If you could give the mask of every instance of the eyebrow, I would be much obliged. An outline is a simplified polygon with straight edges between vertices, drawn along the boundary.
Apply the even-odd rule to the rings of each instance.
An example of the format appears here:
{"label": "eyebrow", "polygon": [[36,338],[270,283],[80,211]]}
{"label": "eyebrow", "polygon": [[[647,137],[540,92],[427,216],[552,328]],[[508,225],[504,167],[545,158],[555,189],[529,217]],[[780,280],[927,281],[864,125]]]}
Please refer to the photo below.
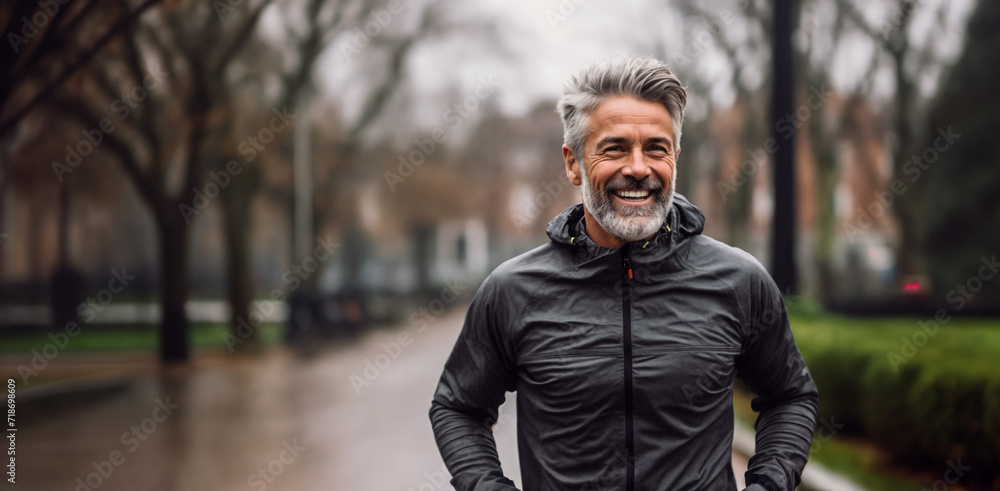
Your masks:
{"label": "eyebrow", "polygon": [[[617,136],[610,136],[604,138],[597,143],[597,149],[611,144],[619,145],[628,143],[631,141],[629,138]],[[655,143],[664,145],[671,149],[673,148],[672,142],[669,138],[661,137],[651,137],[644,142],[647,144],[653,144]]]}
{"label": "eyebrow", "polygon": [[630,140],[624,137],[617,137],[611,136],[604,138],[597,143],[598,148],[613,144],[619,145],[628,143]]}
{"label": "eyebrow", "polygon": [[672,150],[673,147],[672,142],[670,139],[663,137],[651,137],[646,142],[647,144],[652,143],[656,143],[663,144]]}

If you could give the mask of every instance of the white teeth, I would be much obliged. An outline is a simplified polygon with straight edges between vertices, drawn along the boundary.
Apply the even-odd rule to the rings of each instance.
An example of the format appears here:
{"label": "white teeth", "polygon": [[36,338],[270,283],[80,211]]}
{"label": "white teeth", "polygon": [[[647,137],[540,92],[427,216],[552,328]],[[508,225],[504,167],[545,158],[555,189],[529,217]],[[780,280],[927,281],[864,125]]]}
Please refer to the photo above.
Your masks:
{"label": "white teeth", "polygon": [[624,198],[641,199],[645,198],[649,195],[649,191],[643,190],[633,191],[629,191],[624,190],[615,192],[617,195]]}

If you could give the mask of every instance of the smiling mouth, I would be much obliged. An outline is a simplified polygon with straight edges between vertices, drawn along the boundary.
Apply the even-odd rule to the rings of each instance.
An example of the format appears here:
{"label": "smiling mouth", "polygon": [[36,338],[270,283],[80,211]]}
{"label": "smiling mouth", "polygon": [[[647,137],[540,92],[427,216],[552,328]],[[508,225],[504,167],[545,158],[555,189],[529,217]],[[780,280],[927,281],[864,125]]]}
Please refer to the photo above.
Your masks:
{"label": "smiling mouth", "polygon": [[629,201],[642,201],[649,197],[652,193],[648,190],[618,190],[611,193],[624,200]]}

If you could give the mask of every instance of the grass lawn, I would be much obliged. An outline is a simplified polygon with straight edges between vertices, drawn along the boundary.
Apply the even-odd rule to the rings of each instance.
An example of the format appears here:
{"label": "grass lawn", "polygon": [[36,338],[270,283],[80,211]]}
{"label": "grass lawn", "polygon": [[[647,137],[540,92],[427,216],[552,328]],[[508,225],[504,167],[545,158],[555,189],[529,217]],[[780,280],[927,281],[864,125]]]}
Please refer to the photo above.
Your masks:
{"label": "grass lawn", "polygon": [[[158,326],[153,325],[131,326],[113,326],[85,324],[80,327],[80,333],[71,339],[67,346],[59,351],[156,351],[158,344]],[[40,350],[47,344],[52,343],[43,327],[35,331],[0,332],[0,352],[29,353],[33,350]],[[226,348],[226,333],[230,332],[228,324],[192,324],[191,329],[192,348]],[[280,343],[283,333],[283,324],[262,324],[258,329],[264,346]]]}

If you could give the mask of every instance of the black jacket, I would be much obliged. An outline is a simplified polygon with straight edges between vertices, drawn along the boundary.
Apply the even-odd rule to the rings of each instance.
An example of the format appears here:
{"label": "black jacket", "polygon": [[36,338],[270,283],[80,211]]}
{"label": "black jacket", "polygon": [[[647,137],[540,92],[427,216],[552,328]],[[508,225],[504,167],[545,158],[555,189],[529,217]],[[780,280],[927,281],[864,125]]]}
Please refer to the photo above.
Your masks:
{"label": "black jacket", "polygon": [[650,242],[632,242],[616,250],[599,247],[585,236],[582,205],[571,206],[548,224],[551,242],[501,264],[483,283],[469,308],[463,328],[445,367],[431,405],[430,414],[436,441],[457,490],[514,490],[513,482],[502,475],[491,427],[507,391],[517,391],[517,435],[524,490],[735,490],[731,459],[733,431],[732,385],[737,374],[755,393],[757,448],[746,473],[747,483],[775,490],[793,490],[807,459],[817,411],[817,390],[793,340],[781,295],[765,269],[751,255],[701,235],[705,215],[679,195],[666,223]]}

